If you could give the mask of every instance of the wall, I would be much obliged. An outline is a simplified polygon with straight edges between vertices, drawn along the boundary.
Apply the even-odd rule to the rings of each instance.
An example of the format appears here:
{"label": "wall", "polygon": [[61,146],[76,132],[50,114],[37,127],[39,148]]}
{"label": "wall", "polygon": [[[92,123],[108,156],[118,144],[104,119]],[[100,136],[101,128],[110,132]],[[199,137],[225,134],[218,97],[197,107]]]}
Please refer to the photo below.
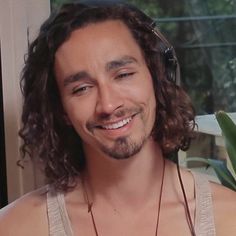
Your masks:
{"label": "wall", "polygon": [[28,44],[28,40],[32,40],[43,20],[49,15],[50,9],[48,0],[42,0],[38,1],[32,0],[0,0],[0,34],[1,46],[2,68],[3,100],[5,132],[6,167],[7,175],[8,197],[9,203],[23,194],[37,187],[37,176],[35,175],[34,166],[30,160],[24,163],[24,170],[15,164],[20,158],[19,148],[21,143],[21,141],[18,136],[18,131],[21,125],[20,116],[21,116],[22,98],[19,85],[20,74],[24,63],[24,57]]}

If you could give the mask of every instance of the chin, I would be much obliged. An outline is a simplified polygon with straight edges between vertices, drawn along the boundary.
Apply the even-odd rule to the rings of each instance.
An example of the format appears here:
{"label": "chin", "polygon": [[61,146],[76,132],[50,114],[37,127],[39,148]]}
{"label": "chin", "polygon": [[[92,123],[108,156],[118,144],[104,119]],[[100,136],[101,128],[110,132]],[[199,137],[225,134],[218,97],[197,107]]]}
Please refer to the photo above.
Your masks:
{"label": "chin", "polygon": [[147,140],[143,137],[138,141],[133,141],[128,137],[120,137],[115,140],[115,142],[112,147],[108,147],[104,145],[101,145],[101,149],[103,153],[104,153],[111,158],[118,160],[121,160],[130,158],[140,152],[144,145],[146,141]]}

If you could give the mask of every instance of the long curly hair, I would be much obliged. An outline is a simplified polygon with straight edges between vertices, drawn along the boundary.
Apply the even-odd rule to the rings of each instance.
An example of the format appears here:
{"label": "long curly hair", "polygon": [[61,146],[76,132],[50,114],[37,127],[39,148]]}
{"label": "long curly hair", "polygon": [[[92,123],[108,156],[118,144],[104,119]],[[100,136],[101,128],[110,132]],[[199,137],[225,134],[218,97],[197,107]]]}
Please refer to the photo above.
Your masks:
{"label": "long curly hair", "polygon": [[21,82],[21,86],[24,99],[22,118],[22,127],[19,134],[23,141],[21,149],[24,158],[27,154],[31,157],[39,159],[43,164],[47,182],[53,183],[58,190],[66,191],[76,183],[75,179],[85,167],[85,159],[82,147],[82,140],[76,132],[73,127],[67,125],[64,119],[61,101],[55,78],[54,69],[55,52],[70,36],[73,31],[89,24],[110,20],[120,20],[127,26],[141,49],[153,79],[156,99],[157,104],[156,119],[152,135],[159,144],[165,156],[175,153],[180,149],[185,150],[189,147],[190,141],[193,136],[194,122],[194,110],[188,96],[179,85],[176,84],[175,79],[177,61],[174,50],[164,37],[156,28],[153,20],[138,9],[124,3],[102,3],[98,0],[99,4],[87,3],[73,3],[63,5],[59,11],[51,15],[41,27],[38,36],[30,45],[22,75]]}

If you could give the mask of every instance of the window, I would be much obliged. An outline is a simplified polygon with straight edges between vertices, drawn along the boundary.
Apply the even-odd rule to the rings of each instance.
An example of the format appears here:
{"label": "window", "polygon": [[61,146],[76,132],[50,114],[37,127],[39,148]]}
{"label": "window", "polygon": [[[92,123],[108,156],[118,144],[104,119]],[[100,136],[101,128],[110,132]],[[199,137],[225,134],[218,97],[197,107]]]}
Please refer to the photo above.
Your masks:
{"label": "window", "polygon": [[[236,111],[236,43],[235,39],[236,33],[236,2],[233,0],[197,0],[193,1],[181,0],[155,0],[130,0],[126,2],[132,3],[142,9],[156,20],[158,26],[161,30],[175,47],[181,68],[181,75],[182,85],[186,90],[192,99],[196,110],[197,114],[208,114],[220,110],[224,110],[229,112]],[[51,0],[51,5],[53,9],[59,7],[62,3],[73,2],[68,0]]]}
{"label": "window", "polygon": [[5,151],[5,147],[4,128],[3,107],[2,85],[2,77],[1,58],[1,46],[0,49],[0,208],[6,205],[7,203],[7,189],[6,170],[6,166]]}
{"label": "window", "polygon": [[[27,50],[28,40],[33,39],[36,32],[38,32],[39,27],[49,14],[49,0],[43,0],[39,1],[31,0],[23,0],[21,1],[0,1],[0,26],[1,60],[1,76],[0,97],[2,97],[0,108],[0,120],[3,119],[1,126],[4,120],[4,140],[1,140],[0,153],[1,157],[0,166],[0,196],[1,206],[6,204],[6,201],[11,202],[23,194],[37,187],[38,185],[38,179],[34,171],[34,164],[29,161],[25,164],[23,169],[16,165],[17,162],[20,158],[20,153],[19,148],[21,144],[21,140],[18,136],[18,131],[20,128],[21,123],[22,95],[20,90],[19,81],[21,72],[24,61],[24,56]],[[1,139],[3,135],[3,125],[0,129]],[[1,113],[1,108],[3,108],[4,113]]]}

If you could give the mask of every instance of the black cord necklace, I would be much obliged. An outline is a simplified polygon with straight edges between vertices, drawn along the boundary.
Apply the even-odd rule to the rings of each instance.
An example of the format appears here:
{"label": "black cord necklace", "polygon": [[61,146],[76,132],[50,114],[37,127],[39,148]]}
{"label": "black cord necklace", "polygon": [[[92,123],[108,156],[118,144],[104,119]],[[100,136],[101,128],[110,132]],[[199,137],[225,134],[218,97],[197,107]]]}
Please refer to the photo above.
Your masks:
{"label": "black cord necklace", "polygon": [[181,187],[181,188],[183,195],[186,209],[187,219],[191,233],[192,236],[196,236],[196,235],[193,223],[190,212],[188,203],[184,187],[180,171],[179,162],[177,162],[177,171],[179,180]]}
{"label": "black cord necklace", "polygon": [[[165,171],[165,159],[163,159],[163,166],[162,177],[160,189],[159,195],[159,199],[157,209],[157,215],[155,229],[155,236],[159,235],[158,234],[158,230],[160,215],[161,206],[162,198],[163,187]],[[87,190],[83,179],[82,178],[82,183],[84,191],[85,199],[86,202],[88,207],[88,214],[89,212],[92,220],[94,231],[96,236],[99,236],[96,224],[95,219],[93,212],[93,204],[94,203],[90,202]]]}

